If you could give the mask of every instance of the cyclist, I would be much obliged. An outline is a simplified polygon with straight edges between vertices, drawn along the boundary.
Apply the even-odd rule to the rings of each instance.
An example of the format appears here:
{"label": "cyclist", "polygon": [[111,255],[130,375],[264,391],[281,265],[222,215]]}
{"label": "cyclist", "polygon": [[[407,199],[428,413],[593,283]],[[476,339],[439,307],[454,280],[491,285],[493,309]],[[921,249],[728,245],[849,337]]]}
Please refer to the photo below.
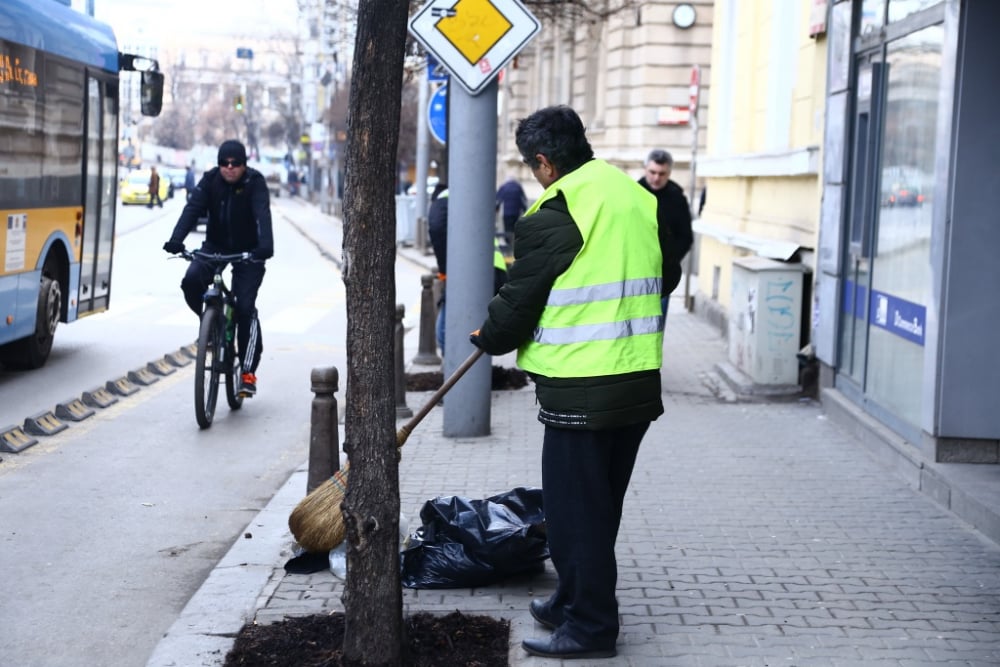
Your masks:
{"label": "cyclist", "polygon": [[[273,256],[273,240],[268,185],[262,173],[247,166],[246,148],[237,140],[227,140],[221,144],[218,153],[218,166],[205,173],[193,191],[169,239],[163,247],[166,252],[176,254],[186,250],[183,241],[200,219],[207,217],[205,240],[201,248],[203,252],[227,254],[249,252],[255,261],[234,264],[231,289],[236,297],[237,345],[243,371],[239,392],[251,398],[257,391],[256,371],[263,349],[256,298],[265,273],[265,260]],[[190,264],[181,284],[185,299],[190,308],[200,317],[203,307],[203,293],[214,277],[213,267],[195,258]]]}

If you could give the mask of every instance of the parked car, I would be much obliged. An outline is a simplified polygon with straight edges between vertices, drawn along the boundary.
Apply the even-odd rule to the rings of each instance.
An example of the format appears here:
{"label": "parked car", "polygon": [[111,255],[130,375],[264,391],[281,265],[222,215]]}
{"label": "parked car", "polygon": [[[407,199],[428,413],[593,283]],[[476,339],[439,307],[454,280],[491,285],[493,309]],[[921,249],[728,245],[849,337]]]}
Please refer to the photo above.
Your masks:
{"label": "parked car", "polygon": [[[124,204],[141,204],[145,205],[150,203],[149,184],[151,172],[147,169],[141,169],[130,172],[121,182],[119,190],[120,201]],[[159,194],[162,201],[169,197],[170,179],[161,174],[159,185]]]}
{"label": "parked car", "polygon": [[168,197],[172,198],[177,190],[185,189],[186,168],[166,167],[161,170],[163,176],[167,177],[169,184]]}

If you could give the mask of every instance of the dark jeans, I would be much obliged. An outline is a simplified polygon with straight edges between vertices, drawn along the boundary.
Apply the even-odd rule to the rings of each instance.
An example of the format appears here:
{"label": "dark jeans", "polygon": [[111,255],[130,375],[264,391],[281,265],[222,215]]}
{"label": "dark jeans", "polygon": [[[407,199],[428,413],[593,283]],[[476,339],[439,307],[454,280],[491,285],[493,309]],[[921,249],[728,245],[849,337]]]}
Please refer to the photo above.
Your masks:
{"label": "dark jeans", "polygon": [[159,207],[163,207],[163,202],[160,196],[158,191],[150,193],[150,201],[147,205],[148,208],[152,208],[157,202]]}
{"label": "dark jeans", "polygon": [[[233,265],[233,271],[231,289],[236,298],[235,310],[237,325],[237,351],[243,362],[243,372],[253,373],[258,366],[263,348],[259,321],[255,304],[258,291],[262,283],[265,271],[264,263],[252,262]],[[206,289],[212,282],[214,271],[211,265],[194,259],[190,264],[181,284],[185,299],[190,308],[200,317],[203,309],[203,296]]]}
{"label": "dark jeans", "polygon": [[557,589],[549,603],[553,617],[562,621],[560,631],[589,646],[613,647],[619,631],[618,606],[615,594],[617,579],[615,548],[624,499],[641,440],[649,427],[649,421],[619,428],[596,431],[573,430],[545,426],[542,459],[543,501],[550,555],[558,577]]}

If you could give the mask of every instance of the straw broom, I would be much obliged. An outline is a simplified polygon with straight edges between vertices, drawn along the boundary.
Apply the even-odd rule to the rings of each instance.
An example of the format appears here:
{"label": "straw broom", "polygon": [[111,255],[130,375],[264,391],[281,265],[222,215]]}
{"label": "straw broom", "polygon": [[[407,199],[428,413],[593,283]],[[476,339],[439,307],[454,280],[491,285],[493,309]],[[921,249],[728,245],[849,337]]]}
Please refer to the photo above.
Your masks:
{"label": "straw broom", "polygon": [[[289,527],[298,544],[309,552],[322,552],[332,550],[344,540],[346,530],[341,509],[341,504],[345,496],[350,465],[348,460],[345,466],[311,492],[294,508],[289,518]],[[412,431],[465,373],[482,356],[483,351],[477,348],[454,372],[430,398],[427,402],[397,433],[397,447],[402,447]]]}

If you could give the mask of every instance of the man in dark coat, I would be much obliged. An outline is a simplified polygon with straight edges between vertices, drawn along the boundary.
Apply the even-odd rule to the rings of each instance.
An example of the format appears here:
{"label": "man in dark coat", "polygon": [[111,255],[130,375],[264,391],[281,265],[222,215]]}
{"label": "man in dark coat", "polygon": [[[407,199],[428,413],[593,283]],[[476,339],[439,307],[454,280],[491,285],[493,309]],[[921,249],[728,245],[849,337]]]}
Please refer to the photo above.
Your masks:
{"label": "man in dark coat", "polygon": [[[254,396],[257,382],[255,373],[263,348],[256,303],[256,298],[265,273],[264,261],[273,256],[273,242],[268,183],[260,172],[247,166],[246,148],[237,140],[228,140],[221,145],[218,152],[218,166],[205,173],[191,195],[170,237],[163,247],[166,252],[176,254],[185,250],[183,241],[198,223],[199,219],[207,216],[206,235],[201,250],[210,253],[231,254],[249,252],[254,261],[237,263],[233,266],[232,291],[236,295],[237,347],[242,364],[241,395]],[[214,271],[211,264],[195,259],[190,264],[181,285],[187,304],[199,317],[203,308],[202,297],[207,286],[212,282]]]}
{"label": "man in dark coat", "polygon": [[682,188],[675,182],[670,179],[673,163],[673,159],[670,153],[661,149],[654,149],[649,153],[645,165],[645,174],[637,182],[657,198],[657,213],[658,233],[663,261],[663,286],[662,301],[664,318],[667,312],[670,294],[680,282],[682,271],[681,262],[693,244],[692,221],[690,207]]}

